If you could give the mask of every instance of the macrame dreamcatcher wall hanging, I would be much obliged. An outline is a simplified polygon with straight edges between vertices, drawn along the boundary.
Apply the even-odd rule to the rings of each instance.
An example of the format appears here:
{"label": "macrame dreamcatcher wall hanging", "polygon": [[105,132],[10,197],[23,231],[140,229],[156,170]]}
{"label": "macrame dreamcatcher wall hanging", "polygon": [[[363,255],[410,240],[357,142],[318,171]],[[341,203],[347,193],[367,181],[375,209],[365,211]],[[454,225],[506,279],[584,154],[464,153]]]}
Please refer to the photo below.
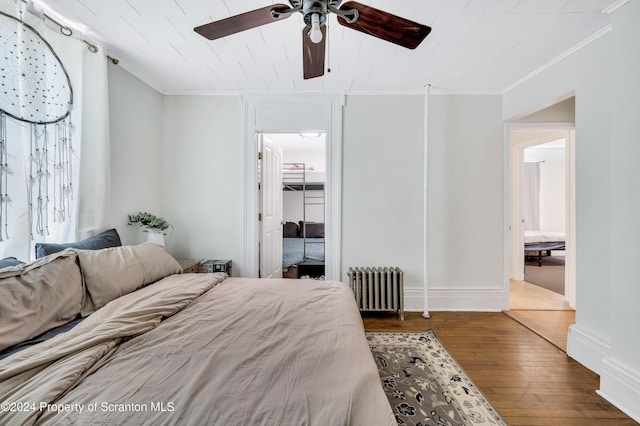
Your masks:
{"label": "macrame dreamcatcher wall hanging", "polygon": [[73,93],[69,77],[63,65],[50,45],[33,27],[16,18],[0,11],[0,82],[0,241],[8,237],[8,205],[11,201],[7,181],[11,170],[7,153],[7,144],[15,142],[7,140],[7,119],[27,124],[29,137],[29,156],[27,170],[27,197],[29,205],[29,224],[32,239],[35,233],[42,236],[49,234],[49,220],[64,221],[70,214],[70,202],[72,195],[72,128],[70,112],[73,101]]}

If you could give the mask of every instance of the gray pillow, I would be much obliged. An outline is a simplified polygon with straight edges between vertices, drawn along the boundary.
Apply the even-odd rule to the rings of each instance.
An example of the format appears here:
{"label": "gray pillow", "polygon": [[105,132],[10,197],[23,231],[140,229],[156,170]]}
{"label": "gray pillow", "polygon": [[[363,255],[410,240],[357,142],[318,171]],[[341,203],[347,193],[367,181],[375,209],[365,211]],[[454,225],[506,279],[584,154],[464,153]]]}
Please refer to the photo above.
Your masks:
{"label": "gray pillow", "polygon": [[21,261],[14,257],[5,257],[7,258],[0,259],[0,269],[7,267],[15,266],[18,265],[25,263]]}
{"label": "gray pillow", "polygon": [[308,222],[304,223],[303,221],[299,221],[299,236],[301,237],[305,236],[303,229],[303,226],[306,233],[306,238],[324,238],[324,223]]}
{"label": "gray pillow", "polygon": [[76,242],[60,244],[50,243],[35,243],[35,253],[36,259],[55,253],[59,252],[67,248],[72,248],[90,250],[95,250],[121,246],[122,244],[116,229],[110,229],[92,237]]}
{"label": "gray pillow", "polygon": [[288,238],[295,238],[299,236],[298,224],[294,222],[286,222],[283,226],[283,237]]}

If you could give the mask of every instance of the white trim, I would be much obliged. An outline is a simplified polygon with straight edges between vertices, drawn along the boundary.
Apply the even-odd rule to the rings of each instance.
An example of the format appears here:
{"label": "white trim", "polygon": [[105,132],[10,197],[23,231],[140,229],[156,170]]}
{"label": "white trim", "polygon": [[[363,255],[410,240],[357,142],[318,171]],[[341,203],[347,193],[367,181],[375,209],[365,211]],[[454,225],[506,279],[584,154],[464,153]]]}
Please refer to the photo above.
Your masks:
{"label": "white trim", "polygon": [[168,96],[242,96],[247,94],[240,91],[170,91],[162,92],[158,90],[162,94]]}
{"label": "white trim", "polygon": [[602,360],[602,371],[600,375],[600,390],[595,391],[601,396],[636,421],[640,423],[640,406],[637,401],[640,401],[640,375],[634,373],[627,369],[622,364],[611,358],[606,358]]}
{"label": "white trim", "polygon": [[243,98],[244,108],[245,141],[244,148],[245,167],[244,198],[244,252],[243,261],[244,269],[241,276],[250,277],[258,277],[258,249],[257,244],[259,228],[255,220],[258,215],[258,191],[254,188],[257,181],[257,159],[258,155],[255,137],[255,108],[248,100]]}
{"label": "white trim", "polygon": [[[300,95],[302,92],[288,91],[271,91],[257,92],[253,91],[245,92],[241,90],[235,91],[214,91],[210,90],[204,91],[183,91],[179,90],[175,91],[162,91],[150,85],[155,90],[164,95],[171,96],[209,96],[214,95],[227,96],[250,95],[260,94],[265,95]],[[364,96],[409,96],[424,95],[424,89],[411,89],[406,91],[396,90],[391,90],[371,91],[373,90],[334,92],[304,92],[308,95],[324,95],[347,96],[351,95]],[[432,87],[432,95],[500,95],[504,94],[504,90],[497,89],[475,90],[462,90]]]}
{"label": "white trim", "polygon": [[569,326],[569,333],[567,339],[567,355],[571,357],[589,369],[601,375],[602,367],[602,362],[611,352],[611,347],[609,341],[604,337],[590,331],[576,324]]}
{"label": "white trim", "polygon": [[[328,279],[341,280],[341,244],[342,238],[341,227],[342,174],[342,139],[343,125],[342,121],[344,108],[346,100],[344,95],[337,95],[334,99],[330,101],[331,115],[330,121],[331,143],[327,143],[326,149],[327,159],[327,172],[330,176],[328,182],[331,197],[327,201],[326,211],[330,216],[329,225],[326,227],[330,237],[324,241],[326,245],[328,241],[330,257],[325,266],[325,274]],[[325,255],[327,252],[325,245]]]}
{"label": "white trim", "polygon": [[[516,121],[506,120],[505,122],[509,127],[510,130],[565,130],[569,131],[575,128],[575,122],[536,122]],[[543,107],[543,109],[547,107]]]}
{"label": "white trim", "polygon": [[424,312],[423,306],[424,304],[424,289],[404,288],[404,310],[408,312]]}
{"label": "white trim", "polygon": [[424,95],[424,89],[413,89],[404,91],[398,90],[388,90],[374,91],[370,90],[356,91],[345,91],[345,95],[370,96],[409,96]]}
{"label": "white trim", "polygon": [[480,289],[475,288],[463,289],[439,289],[429,288],[430,311],[467,311],[490,312],[502,312],[504,304],[506,289]]}
{"label": "white trim", "polygon": [[503,303],[503,309],[508,310],[510,306],[510,278],[517,279],[511,276],[512,265],[513,259],[510,254],[512,249],[512,240],[515,236],[511,231],[514,220],[514,210],[512,204],[512,187],[513,183],[512,178],[513,168],[511,168],[513,151],[511,147],[510,134],[510,127],[505,123],[503,130],[503,163],[505,166],[503,172],[503,216],[504,220],[503,227],[503,245],[504,249],[503,270],[503,287],[505,291]]}
{"label": "white trim", "polygon": [[[248,91],[239,90],[235,91],[226,90],[222,91],[209,90],[203,91],[184,91],[180,90],[172,91],[171,90],[163,92],[154,87],[154,89],[164,95],[173,96],[203,96],[220,95],[227,96],[250,95],[248,96],[259,95],[265,96],[272,95],[290,95],[299,96],[303,93],[308,96],[309,95],[313,96],[318,95],[346,96],[350,95],[367,96],[383,96],[387,95],[398,96],[409,96],[424,95],[424,89],[413,89],[404,91],[396,90],[366,91],[343,91],[325,92],[321,91],[313,92],[279,91],[270,91],[266,90],[262,92]],[[471,91],[468,93],[479,94],[488,94],[484,91]],[[491,94],[501,94],[503,91],[491,91]]]}
{"label": "white trim", "polygon": [[431,95],[503,95],[505,91],[498,89],[474,90],[462,90],[441,88],[435,87],[431,87]]}
{"label": "white trim", "polygon": [[423,226],[423,278],[424,282],[423,295],[423,318],[429,318],[428,287],[428,144],[428,131],[429,127],[428,123],[429,113],[429,99],[431,90],[431,86],[429,84],[425,89],[424,98],[425,96],[424,107],[424,142],[423,147],[424,151],[423,156]]}
{"label": "white trim", "polygon": [[566,178],[566,216],[565,220],[566,226],[565,232],[566,236],[565,261],[565,296],[571,308],[576,309],[577,304],[576,299],[576,222],[576,181],[575,158],[575,127],[567,132],[567,137],[565,146]]}
{"label": "white trim", "polygon": [[611,14],[624,5],[630,1],[628,0],[619,0],[602,10],[602,13]]}
{"label": "white trim", "polygon": [[[243,94],[245,109],[245,144],[244,154],[245,158],[244,253],[244,266],[243,277],[257,277],[259,268],[258,249],[259,236],[257,219],[258,215],[257,164],[257,146],[254,135],[258,132],[284,132],[310,130],[311,125],[316,130],[326,131],[326,155],[327,187],[325,237],[325,276],[329,279],[340,280],[341,266],[341,215],[342,125],[342,111],[345,99],[343,95],[296,93],[289,94],[257,93]],[[260,121],[264,122],[264,116],[274,117],[269,121],[269,125],[260,125]]]}
{"label": "white trim", "polygon": [[611,31],[612,27],[610,24],[580,42],[543,65],[530,72],[520,79],[504,89],[502,94],[505,94],[529,80],[566,58],[589,44],[604,35]]}

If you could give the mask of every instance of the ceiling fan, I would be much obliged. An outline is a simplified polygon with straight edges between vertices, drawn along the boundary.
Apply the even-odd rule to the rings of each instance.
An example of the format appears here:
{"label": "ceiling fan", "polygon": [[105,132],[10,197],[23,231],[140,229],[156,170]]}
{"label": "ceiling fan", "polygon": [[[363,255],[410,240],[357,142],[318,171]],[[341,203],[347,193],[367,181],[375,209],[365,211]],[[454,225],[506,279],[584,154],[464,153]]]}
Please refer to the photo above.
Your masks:
{"label": "ceiling fan", "polygon": [[410,49],[415,49],[431,31],[430,27],[354,1],[348,1],[341,5],[342,0],[289,0],[290,6],[283,4],[275,4],[196,27],[194,31],[208,39],[213,40],[284,19],[297,12],[303,15],[306,26],[303,31],[303,58],[304,80],[324,75],[327,14],[332,13],[336,14],[339,23],[344,26]]}

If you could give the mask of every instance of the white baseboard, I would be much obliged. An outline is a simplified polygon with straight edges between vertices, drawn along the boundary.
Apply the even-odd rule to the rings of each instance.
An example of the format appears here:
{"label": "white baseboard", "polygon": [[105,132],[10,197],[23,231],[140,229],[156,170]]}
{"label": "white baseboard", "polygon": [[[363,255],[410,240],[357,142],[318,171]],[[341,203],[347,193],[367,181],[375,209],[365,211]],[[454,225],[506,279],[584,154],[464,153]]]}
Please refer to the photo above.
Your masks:
{"label": "white baseboard", "polygon": [[610,358],[604,358],[601,363],[600,384],[600,389],[596,392],[636,421],[640,423],[640,404],[637,403],[640,401],[640,374],[632,372],[616,361]]}
{"label": "white baseboard", "polygon": [[468,311],[491,312],[499,312],[506,308],[505,304],[507,300],[504,290],[476,289],[428,289],[428,305],[430,311]]}
{"label": "white baseboard", "polygon": [[601,374],[603,359],[609,356],[611,349],[609,341],[605,338],[575,324],[570,326],[567,341],[567,354],[580,363],[597,374]]}
{"label": "white baseboard", "polygon": [[405,288],[404,293],[404,307],[405,311],[412,312],[423,312],[424,304],[424,289],[409,289]]}
{"label": "white baseboard", "polygon": [[[428,294],[428,307],[429,311],[467,311],[490,312],[499,312],[505,309],[505,300],[507,300],[503,290],[453,289],[429,289]],[[405,289],[404,296],[405,311],[414,312],[422,312],[424,307],[424,293],[422,289]]]}

